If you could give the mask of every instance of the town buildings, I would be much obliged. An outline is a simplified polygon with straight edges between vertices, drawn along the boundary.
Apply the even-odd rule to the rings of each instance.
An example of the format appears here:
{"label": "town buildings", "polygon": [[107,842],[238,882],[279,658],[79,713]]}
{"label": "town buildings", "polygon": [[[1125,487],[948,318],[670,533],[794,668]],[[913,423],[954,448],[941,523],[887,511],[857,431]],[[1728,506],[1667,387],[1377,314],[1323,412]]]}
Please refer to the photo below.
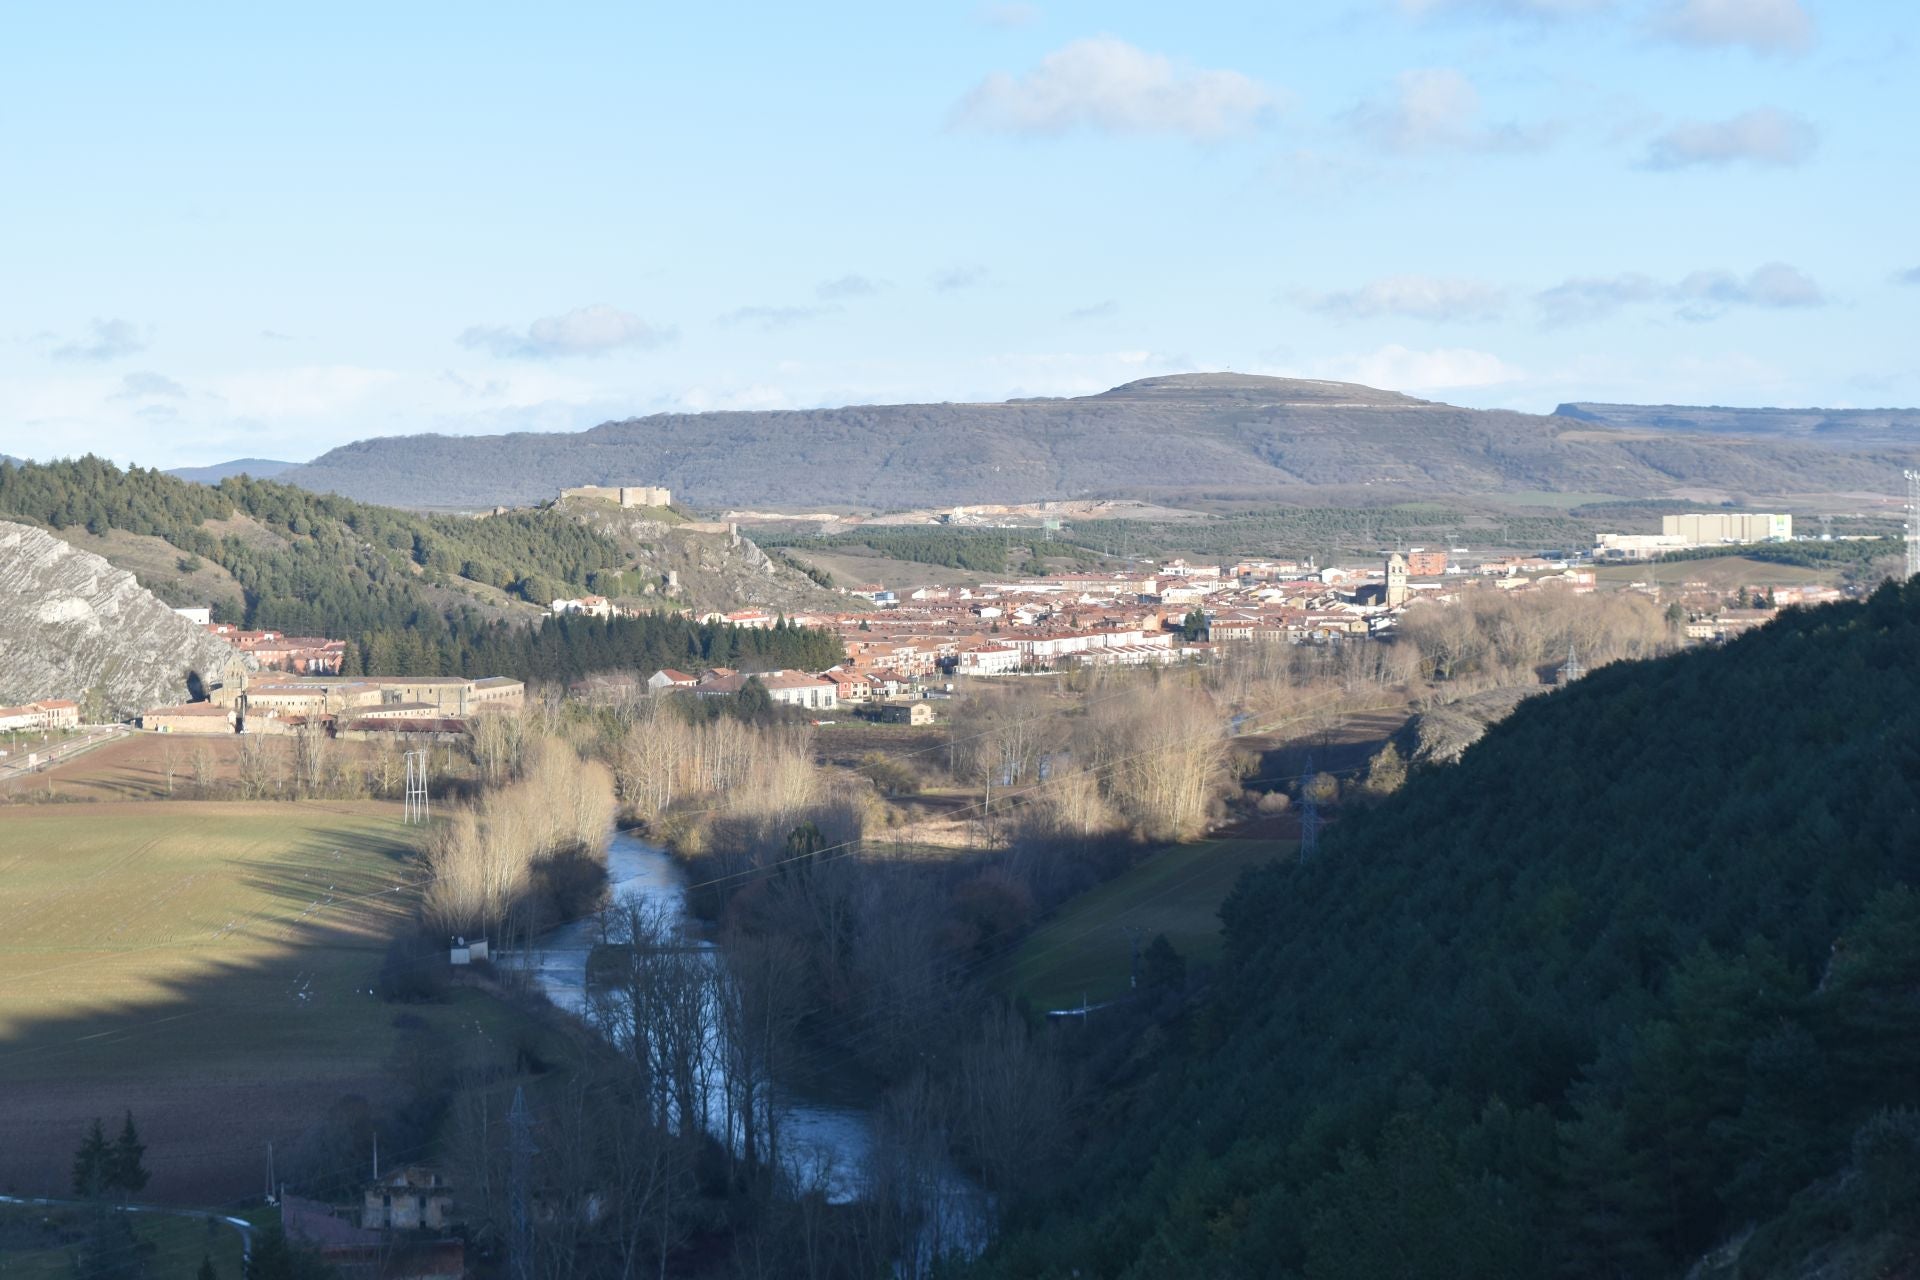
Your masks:
{"label": "town buildings", "polygon": [[50,699],[13,707],[0,707],[0,731],[36,730],[43,731],[77,729],[80,723],[78,703],[66,700]]}

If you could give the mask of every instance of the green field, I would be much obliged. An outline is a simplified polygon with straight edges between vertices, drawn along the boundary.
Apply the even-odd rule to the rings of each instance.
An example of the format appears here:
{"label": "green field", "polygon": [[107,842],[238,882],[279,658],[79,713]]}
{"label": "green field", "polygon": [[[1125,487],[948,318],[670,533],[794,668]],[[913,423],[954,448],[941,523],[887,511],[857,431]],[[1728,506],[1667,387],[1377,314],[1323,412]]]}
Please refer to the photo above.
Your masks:
{"label": "green field", "polygon": [[[209,1225],[205,1219],[141,1213],[129,1215],[147,1280],[193,1280],[203,1260],[210,1261],[219,1280],[240,1280],[243,1268],[240,1232],[226,1223]],[[0,1206],[0,1280],[72,1280],[74,1249],[87,1227],[86,1210],[61,1206],[6,1206]]]}
{"label": "green field", "polygon": [[1294,850],[1293,841],[1219,839],[1174,847],[1153,855],[1127,873],[1068,902],[1015,953],[1002,973],[1001,984],[1013,996],[1026,999],[1034,1009],[1049,1009],[1115,998],[1128,990],[1131,960],[1130,929],[1142,929],[1146,938],[1164,933],[1179,953],[1191,960],[1212,960],[1220,946],[1219,908],[1243,871]]}
{"label": "green field", "polygon": [[[149,1200],[212,1205],[258,1190],[265,1142],[291,1140],[345,1094],[377,1099],[393,1088],[388,1067],[403,1034],[393,1023],[398,1009],[371,994],[389,938],[412,919],[415,901],[409,838],[392,804],[148,802],[0,807],[0,1075],[0,1190],[65,1195],[72,1152],[88,1119],[133,1110],[148,1145]],[[519,1014],[474,991],[459,991],[448,1002],[408,1009],[447,1037],[509,1039],[521,1033]]]}
{"label": "green field", "polygon": [[1781,564],[1738,556],[1602,565],[1596,567],[1596,578],[1602,585],[1657,581],[1665,589],[1678,590],[1687,582],[1704,582],[1712,589],[1724,591],[1748,585],[1779,586],[1814,584],[1838,584],[1844,575],[1841,566],[1818,568]]}

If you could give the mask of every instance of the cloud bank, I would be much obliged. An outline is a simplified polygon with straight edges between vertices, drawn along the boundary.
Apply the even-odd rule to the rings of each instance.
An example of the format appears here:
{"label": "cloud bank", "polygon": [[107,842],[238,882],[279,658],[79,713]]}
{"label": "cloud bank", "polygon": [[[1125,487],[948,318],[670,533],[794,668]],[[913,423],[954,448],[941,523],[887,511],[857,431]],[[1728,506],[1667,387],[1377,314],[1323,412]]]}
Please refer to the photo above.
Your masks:
{"label": "cloud bank", "polygon": [[1682,123],[1651,140],[1644,167],[1667,170],[1696,166],[1722,166],[1737,162],[1777,167],[1798,165],[1813,155],[1819,136],[1810,120],[1769,106],[1750,110],[1721,121]]}
{"label": "cloud bank", "polygon": [[633,314],[602,303],[574,309],[561,315],[536,319],[523,331],[501,326],[471,326],[456,338],[461,346],[507,358],[536,359],[599,356],[625,349],[652,349],[675,339],[676,329],[655,327]]}
{"label": "cloud bank", "polygon": [[1079,130],[1138,135],[1169,134],[1206,142],[1249,130],[1277,103],[1274,92],[1240,72],[1191,68],[1108,35],[1077,40],[1045,56],[1036,68],[1020,76],[994,72],[968,93],[954,109],[954,125],[979,131],[1035,136],[1056,136]]}

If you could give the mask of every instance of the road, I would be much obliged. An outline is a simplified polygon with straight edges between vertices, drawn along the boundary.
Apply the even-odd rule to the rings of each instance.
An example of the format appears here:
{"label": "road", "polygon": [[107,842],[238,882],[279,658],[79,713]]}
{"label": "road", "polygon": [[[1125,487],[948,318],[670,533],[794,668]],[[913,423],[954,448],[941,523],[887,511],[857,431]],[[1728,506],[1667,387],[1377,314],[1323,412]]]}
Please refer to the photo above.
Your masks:
{"label": "road", "polygon": [[[23,735],[18,740],[18,747],[8,746],[2,747],[10,753],[0,761],[0,782],[12,781],[33,772],[41,771],[117,739],[131,730],[122,725],[82,726],[84,736],[47,745],[42,745]],[[30,756],[37,756],[37,762],[30,767],[27,762]]]}

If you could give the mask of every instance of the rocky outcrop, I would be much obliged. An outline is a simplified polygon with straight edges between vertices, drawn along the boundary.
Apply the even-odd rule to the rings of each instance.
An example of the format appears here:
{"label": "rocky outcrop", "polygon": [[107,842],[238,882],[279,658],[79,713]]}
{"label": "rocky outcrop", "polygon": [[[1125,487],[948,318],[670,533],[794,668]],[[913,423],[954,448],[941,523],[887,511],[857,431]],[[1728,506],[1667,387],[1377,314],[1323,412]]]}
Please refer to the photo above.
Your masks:
{"label": "rocky outcrop", "polygon": [[176,614],[137,582],[134,576],[33,526],[0,521],[0,705],[50,698],[81,700],[98,689],[110,714],[128,716],[155,705],[187,701],[189,672],[215,677],[237,653],[229,644]]}
{"label": "rocky outcrop", "polygon": [[818,586],[799,571],[768,556],[758,545],[727,524],[670,523],[606,503],[566,500],[561,507],[589,527],[615,541],[630,558],[631,576],[647,578],[662,603],[684,604],[699,612],[759,607],[791,613],[809,610],[845,610],[861,603]]}
{"label": "rocky outcrop", "polygon": [[1418,766],[1452,764],[1495,723],[1505,718],[1525,699],[1545,690],[1541,685],[1489,689],[1453,702],[1429,708],[1411,717],[1398,736],[1398,745],[1410,764]]}

